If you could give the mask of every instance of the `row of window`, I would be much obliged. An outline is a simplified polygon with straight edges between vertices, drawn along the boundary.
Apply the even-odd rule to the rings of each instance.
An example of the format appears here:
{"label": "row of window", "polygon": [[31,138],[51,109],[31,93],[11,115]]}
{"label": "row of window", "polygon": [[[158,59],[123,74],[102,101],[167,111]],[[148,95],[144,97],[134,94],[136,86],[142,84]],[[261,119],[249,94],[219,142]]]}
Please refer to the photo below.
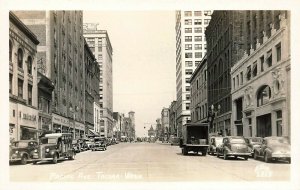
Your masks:
{"label": "row of window", "polygon": [[194,12],[194,16],[202,16],[202,12],[203,14],[203,15],[207,16],[211,16],[212,12],[210,11],[184,11],[184,16],[189,17],[189,16],[193,16],[193,12]]}
{"label": "row of window", "polygon": [[[192,42],[193,40],[192,36],[185,36],[185,42]],[[203,40],[202,36],[194,36],[194,41],[203,41]],[[204,37],[204,42],[206,39],[204,35]]]}
{"label": "row of window", "polygon": [[[202,50],[202,44],[194,44],[194,50]],[[192,50],[193,49],[193,45],[191,44],[185,44],[185,50]]]}
{"label": "row of window", "polygon": [[[17,64],[19,68],[23,69],[24,61],[24,52],[20,47],[17,52]],[[28,74],[31,74],[32,76],[32,57],[29,55],[27,58],[27,70]],[[9,42],[9,61],[12,62],[13,48],[12,42],[10,40]]]}
{"label": "row of window", "polygon": [[[185,58],[193,58],[193,53],[191,52],[187,52],[189,53],[185,53]],[[195,52],[195,58],[202,58],[202,52]]]}
{"label": "row of window", "polygon": [[[18,97],[22,99],[24,99],[24,81],[22,79],[18,78]],[[32,90],[33,86],[30,84],[28,84],[27,91],[28,95],[27,96],[27,103],[28,105],[32,105]],[[9,93],[12,94],[13,82],[13,75],[11,74],[9,74]]]}
{"label": "row of window", "polygon": [[[202,27],[195,27],[194,29],[194,33],[202,33]],[[185,28],[185,33],[192,33],[193,29],[192,31],[192,28]]]}
{"label": "row of window", "polygon": [[[185,61],[185,66],[188,67],[192,67],[193,65],[193,61]],[[197,67],[201,62],[202,61],[195,61],[195,66]]]}
{"label": "row of window", "polygon": [[[258,73],[261,73],[265,71],[265,69],[271,67],[273,63],[272,54],[272,49],[270,49],[267,53],[265,58],[265,55],[262,55],[259,59],[255,61],[250,65],[248,66],[244,77],[243,72],[242,70],[237,76],[233,77],[233,90],[241,85],[243,85],[244,79],[244,78],[248,81],[257,76]],[[277,62],[281,61],[281,43],[279,43],[275,46],[276,54],[276,60]],[[258,67],[258,63],[256,62],[259,62],[259,69]]]}
{"label": "row of window", "polygon": [[192,117],[192,121],[197,121],[207,117],[207,103],[204,105],[203,105],[200,107],[194,110],[196,111],[192,112],[191,117]]}
{"label": "row of window", "polygon": [[[193,24],[193,20],[191,19],[186,19],[184,21],[186,26],[187,25],[192,25]],[[202,25],[202,19],[194,19],[194,25]],[[211,19],[204,19],[204,22],[203,23],[207,25],[209,24],[210,20]]]}

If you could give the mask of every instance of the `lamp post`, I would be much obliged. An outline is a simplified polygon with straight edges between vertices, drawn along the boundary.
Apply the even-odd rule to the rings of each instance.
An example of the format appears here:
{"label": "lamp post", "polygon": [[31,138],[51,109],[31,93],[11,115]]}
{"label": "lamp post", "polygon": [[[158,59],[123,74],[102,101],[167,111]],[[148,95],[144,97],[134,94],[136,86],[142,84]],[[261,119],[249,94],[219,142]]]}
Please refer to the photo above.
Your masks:
{"label": "lamp post", "polygon": [[[213,130],[213,122],[218,113],[219,111],[220,113],[221,107],[219,104],[217,110],[215,110],[213,103],[210,108],[209,115],[208,120],[209,118],[210,126],[210,132],[214,131]],[[225,129],[225,126],[224,127]]]}

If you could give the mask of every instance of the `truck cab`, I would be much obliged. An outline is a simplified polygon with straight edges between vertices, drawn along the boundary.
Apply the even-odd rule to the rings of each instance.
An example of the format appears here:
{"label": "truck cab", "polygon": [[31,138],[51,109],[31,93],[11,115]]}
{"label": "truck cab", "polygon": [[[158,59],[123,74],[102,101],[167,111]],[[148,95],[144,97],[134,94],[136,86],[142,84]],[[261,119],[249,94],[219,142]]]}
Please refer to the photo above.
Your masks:
{"label": "truck cab", "polygon": [[180,140],[180,146],[182,150],[182,155],[186,155],[191,151],[195,152],[194,153],[198,154],[198,152],[201,152],[202,156],[206,156],[208,147],[209,147],[209,125],[206,123],[194,124],[188,123],[184,125],[183,124],[182,137]]}

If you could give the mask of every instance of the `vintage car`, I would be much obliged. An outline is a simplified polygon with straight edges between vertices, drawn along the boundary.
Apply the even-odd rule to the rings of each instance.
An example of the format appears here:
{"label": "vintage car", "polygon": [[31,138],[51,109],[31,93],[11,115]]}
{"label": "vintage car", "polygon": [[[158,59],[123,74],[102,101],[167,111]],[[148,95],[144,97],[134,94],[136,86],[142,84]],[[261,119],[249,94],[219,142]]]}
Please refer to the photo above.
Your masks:
{"label": "vintage car", "polygon": [[223,137],[219,136],[212,136],[214,137],[210,137],[209,141],[208,154],[213,155],[215,155],[217,151],[218,148],[222,145]]}
{"label": "vintage car", "polygon": [[254,155],[254,148],[259,147],[262,143],[263,138],[261,137],[245,137],[246,142],[248,146],[249,150],[251,153],[251,157],[255,156]]}
{"label": "vintage car", "polygon": [[100,150],[107,150],[107,142],[106,138],[102,137],[95,137],[94,140],[94,145],[91,150],[93,151]]}
{"label": "vintage car", "polygon": [[39,155],[38,148],[38,142],[34,140],[22,140],[20,141],[15,141],[11,143],[10,150],[9,162],[11,163],[14,162],[19,162],[24,165],[28,163],[26,162],[33,161],[34,161],[38,159],[38,153]]}
{"label": "vintage car", "polygon": [[244,138],[240,136],[227,136],[223,138],[223,140],[222,145],[218,149],[216,155],[217,153],[217,157],[223,156],[224,160],[226,160],[231,156],[236,157],[234,158],[242,157],[246,160],[248,160],[248,157],[252,155],[251,154],[249,151],[248,147]]}
{"label": "vintage car", "polygon": [[81,152],[81,148],[80,145],[77,140],[73,140],[72,143],[73,148],[76,153],[77,153]]}
{"label": "vintage car", "polygon": [[290,143],[288,138],[286,137],[282,137],[273,136],[269,137],[265,137],[262,142],[262,145],[254,149],[254,159],[256,159],[263,158],[265,162],[270,162],[273,160],[284,160],[288,162],[289,163],[291,162],[290,147]]}
{"label": "vintage car", "polygon": [[175,145],[179,145],[180,138],[178,137],[173,136],[169,138],[171,139],[170,140],[171,146]]}
{"label": "vintage car", "polygon": [[44,138],[43,136],[40,140],[41,143],[39,149],[39,159],[42,161],[53,161],[51,162],[55,164],[60,160],[64,160],[67,158],[70,160],[74,160],[75,158],[76,153],[73,148],[72,143],[73,139],[71,133],[53,133],[51,134],[46,134]]}

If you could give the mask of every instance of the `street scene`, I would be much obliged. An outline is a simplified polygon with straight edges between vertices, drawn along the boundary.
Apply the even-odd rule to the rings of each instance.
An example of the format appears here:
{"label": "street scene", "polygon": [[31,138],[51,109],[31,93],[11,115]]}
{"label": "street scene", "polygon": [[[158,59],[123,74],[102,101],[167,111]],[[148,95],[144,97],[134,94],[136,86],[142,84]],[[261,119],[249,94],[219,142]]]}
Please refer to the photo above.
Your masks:
{"label": "street scene", "polygon": [[9,121],[7,131],[9,135],[9,162],[9,178],[11,182],[200,182],[204,181],[235,182],[270,182],[282,181],[287,182],[291,180],[291,165],[294,161],[291,152],[291,104],[290,100],[291,66],[290,30],[291,14],[289,10],[196,10],[152,11],[105,11],[61,10],[9,11],[9,77]]}
{"label": "street scene", "polygon": [[188,156],[182,156],[181,149],[177,146],[172,146],[167,143],[155,143],[141,142],[139,143],[123,143],[110,146],[107,151],[94,151],[88,150],[76,155],[75,160],[68,160],[60,161],[54,165],[49,162],[41,162],[36,164],[18,165],[12,165],[10,168],[10,180],[15,181],[37,181],[64,182],[69,181],[73,182],[77,181],[86,182],[119,182],[123,181],[140,182],[149,182],[180,181],[184,182],[193,181],[247,181],[251,182],[260,181],[285,181],[290,179],[290,166],[287,162],[265,163],[261,160],[250,159],[246,162],[243,158],[224,160],[223,158],[209,155],[205,156],[197,155],[193,153]]}

